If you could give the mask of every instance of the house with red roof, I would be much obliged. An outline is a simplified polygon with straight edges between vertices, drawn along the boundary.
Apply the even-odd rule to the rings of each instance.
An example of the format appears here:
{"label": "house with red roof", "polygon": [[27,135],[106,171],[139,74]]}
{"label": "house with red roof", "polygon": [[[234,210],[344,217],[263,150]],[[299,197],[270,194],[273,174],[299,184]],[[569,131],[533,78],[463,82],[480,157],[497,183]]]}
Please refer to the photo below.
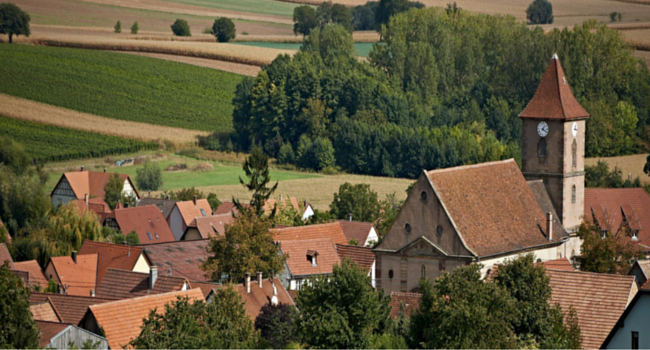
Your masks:
{"label": "house with red roof", "polygon": [[188,226],[190,226],[195,219],[213,215],[212,214],[212,210],[207,199],[198,199],[196,197],[191,201],[182,201],[176,202],[168,218],[168,223],[171,230],[176,241],[181,240]]}
{"label": "house with red roof", "polygon": [[15,270],[18,271],[24,272],[27,274],[27,278],[26,282],[32,289],[36,289],[43,290],[47,287],[48,281],[43,272],[40,266],[36,260],[28,260],[30,261],[14,262]]}
{"label": "house with red roof", "polygon": [[91,241],[86,239],[83,243],[78,255],[97,254],[98,258],[97,271],[97,285],[100,286],[105,275],[109,268],[113,269],[138,272],[143,273],[149,273],[151,265],[143,251],[142,246],[133,246],[122,244],[115,244]]}
{"label": "house with red roof", "polygon": [[264,210],[267,215],[271,213],[276,206],[278,211],[279,210],[284,207],[290,206],[298,213],[303,221],[307,220],[314,215],[314,210],[310,203],[304,200],[302,207],[296,197],[287,197],[282,194],[280,194],[279,200],[275,199],[270,199],[265,202],[264,206]]}
{"label": "house with red roof", "polygon": [[197,217],[187,226],[181,240],[192,240],[207,239],[211,237],[223,237],[225,233],[225,226],[233,223],[234,219],[232,213],[225,213],[227,214],[214,215],[203,217]]}
{"label": "house with red roof", "polygon": [[650,308],[650,287],[646,283],[634,297],[609,333],[607,337],[600,347],[602,349],[646,349],[650,348],[650,314],[648,311]]}
{"label": "house with red roof", "polygon": [[376,230],[373,223],[348,220],[336,220],[340,223],[345,235],[349,242],[356,241],[358,246],[363,246],[370,247],[379,242],[379,238]]}
{"label": "house with red roof", "polygon": [[79,255],[73,251],[71,256],[52,257],[45,269],[45,274],[48,279],[54,279],[58,286],[62,294],[81,296],[94,296],[97,286],[97,278],[98,254]]}
{"label": "house with red roof", "polygon": [[288,256],[285,265],[285,269],[278,275],[286,289],[291,291],[300,289],[303,283],[311,277],[332,274],[334,265],[339,265],[341,260],[337,253],[335,245],[330,238],[318,238],[314,239],[294,240],[283,240],[279,242],[281,253]]}
{"label": "house with red roof", "polygon": [[96,214],[100,223],[103,223],[106,218],[111,212],[110,208],[103,198],[90,198],[87,194],[83,200],[75,199],[70,201],[69,203],[73,203],[78,209],[81,214],[88,211],[92,212]]}
{"label": "house with red roof", "polygon": [[[71,172],[67,172],[62,175],[51,194],[53,205],[63,205],[73,200],[85,200],[87,195],[90,199],[96,198],[103,199],[105,195],[104,188],[108,182],[112,173],[89,171],[82,166],[80,171]],[[134,196],[139,200],[140,196],[133,182],[127,174],[118,174],[120,178],[124,183],[122,194],[129,196]]]}
{"label": "house with red roof", "polygon": [[205,272],[200,268],[201,264],[207,260],[208,256],[207,250],[208,240],[205,239],[201,240],[194,240],[151,244],[143,246],[146,256],[153,266],[157,266],[160,275],[163,275],[186,278],[191,283],[196,281],[203,282],[211,280],[205,276]]}
{"label": "house with red roof", "polygon": [[123,208],[116,207],[110,215],[105,220],[104,225],[113,229],[117,232],[121,232],[126,235],[134,231],[137,232],[140,244],[149,244],[175,241],[173,234],[159,209],[153,205],[143,206]]}

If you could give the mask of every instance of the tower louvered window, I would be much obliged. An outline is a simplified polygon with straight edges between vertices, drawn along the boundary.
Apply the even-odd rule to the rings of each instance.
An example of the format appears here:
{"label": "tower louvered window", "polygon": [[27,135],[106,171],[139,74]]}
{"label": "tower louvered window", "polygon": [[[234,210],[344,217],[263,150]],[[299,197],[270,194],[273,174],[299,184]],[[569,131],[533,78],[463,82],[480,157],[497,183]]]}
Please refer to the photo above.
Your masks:
{"label": "tower louvered window", "polygon": [[572,167],[576,167],[577,165],[577,143],[576,139],[574,139],[572,145]]}
{"label": "tower louvered window", "polygon": [[576,186],[574,185],[572,186],[571,201],[572,203],[576,203]]}
{"label": "tower louvered window", "polygon": [[541,158],[545,158],[547,155],[547,144],[546,139],[541,139],[538,145],[538,156]]}

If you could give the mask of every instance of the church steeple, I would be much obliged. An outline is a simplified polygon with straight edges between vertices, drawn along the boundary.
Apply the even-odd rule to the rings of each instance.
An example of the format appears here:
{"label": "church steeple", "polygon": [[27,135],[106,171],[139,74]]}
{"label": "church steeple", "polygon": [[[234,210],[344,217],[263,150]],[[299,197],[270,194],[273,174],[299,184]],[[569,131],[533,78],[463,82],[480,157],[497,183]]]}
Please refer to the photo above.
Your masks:
{"label": "church steeple", "polygon": [[585,122],[589,115],[577,101],[573,95],[557,54],[555,54],[545,72],[533,98],[520,115],[522,122],[522,172],[527,179],[542,179],[553,204],[565,229],[570,232],[576,230],[581,223],[584,212],[584,174]]}

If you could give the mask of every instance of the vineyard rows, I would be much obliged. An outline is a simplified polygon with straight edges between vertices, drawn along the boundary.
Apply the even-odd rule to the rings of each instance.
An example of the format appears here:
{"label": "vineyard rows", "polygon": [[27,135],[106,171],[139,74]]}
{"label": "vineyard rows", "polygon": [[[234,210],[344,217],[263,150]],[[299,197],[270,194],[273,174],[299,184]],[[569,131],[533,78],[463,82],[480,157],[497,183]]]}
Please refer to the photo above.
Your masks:
{"label": "vineyard rows", "polygon": [[22,144],[35,163],[62,161],[73,159],[105,156],[137,152],[144,149],[155,149],[159,147],[157,143],[134,140],[53,126],[0,116],[0,137],[10,138]]}

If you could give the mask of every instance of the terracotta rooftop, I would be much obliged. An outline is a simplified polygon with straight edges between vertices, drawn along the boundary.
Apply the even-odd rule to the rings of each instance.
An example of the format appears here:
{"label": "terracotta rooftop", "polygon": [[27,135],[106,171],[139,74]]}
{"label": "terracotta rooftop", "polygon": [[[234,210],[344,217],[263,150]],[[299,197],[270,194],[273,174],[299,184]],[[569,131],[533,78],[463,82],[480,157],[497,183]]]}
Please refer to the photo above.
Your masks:
{"label": "terracotta rooftop", "polygon": [[96,242],[89,240],[85,240],[78,254],[79,255],[94,254],[98,254],[97,283],[98,287],[100,285],[108,268],[132,271],[142,252],[142,247],[136,246],[131,246],[120,244],[116,244]]}
{"label": "terracotta rooftop", "polygon": [[224,214],[202,217],[198,217],[193,220],[188,227],[197,228],[203,239],[206,239],[215,236],[219,236],[223,237],[225,232],[225,225],[230,225],[234,220],[233,214],[228,213]]}
{"label": "terracotta rooftop", "polygon": [[[273,283],[269,277],[262,280],[262,289],[253,275],[251,278],[251,294],[247,293],[244,283],[235,284],[234,286],[235,290],[239,293],[245,303],[246,314],[254,321],[260,313],[262,307],[267,304],[270,303],[273,296],[273,284],[276,284],[275,285],[277,293],[278,303],[283,303],[288,305],[295,306],[295,304],[293,300],[282,284],[279,278],[275,277]],[[215,290],[222,287],[224,285],[215,287]]]}
{"label": "terracotta rooftop", "polygon": [[348,243],[342,227],[339,222],[332,223],[281,228],[276,228],[269,230],[273,233],[275,241],[303,240],[324,239],[331,239],[332,242],[336,244],[346,244]]}
{"label": "terracotta rooftop", "polygon": [[131,339],[139,335],[144,318],[148,317],[150,310],[156,309],[158,314],[164,314],[166,304],[177,300],[177,297],[188,297],[194,300],[203,300],[203,295],[199,289],[192,289],[192,290],[153,295],[130,299],[121,300],[97,305],[90,306],[88,313],[92,313],[99,327],[103,329],[111,349],[123,348]]}
{"label": "terracotta rooftop", "polygon": [[551,119],[563,120],[584,119],[590,116],[577,101],[573,95],[560,62],[556,55],[554,55],[541,81],[533,98],[526,107],[520,114],[520,118],[528,118]]}
{"label": "terracotta rooftop", "polygon": [[0,243],[0,265],[2,265],[5,261],[9,261],[9,264],[10,270],[15,270],[15,266],[13,260],[5,243]]}
{"label": "terracotta rooftop", "polygon": [[400,306],[403,305],[404,313],[406,317],[410,317],[413,312],[418,309],[422,298],[422,294],[418,293],[396,292],[394,290],[391,294],[391,299],[390,303],[391,309],[391,317],[395,318],[399,317],[400,313]]}
{"label": "terracotta rooftop", "polygon": [[[286,261],[289,271],[294,276],[306,276],[324,274],[328,274],[333,272],[333,266],[340,263],[340,259],[330,238],[323,238],[319,239],[299,240],[290,240],[280,241],[280,248],[283,254],[290,254]],[[316,266],[314,266],[307,255],[308,250],[317,251]]]}
{"label": "terracotta rooftop", "polygon": [[141,206],[154,205],[162,212],[163,217],[167,220],[174,206],[175,206],[176,200],[156,198],[143,198],[138,202],[137,206]]}
{"label": "terracotta rooftop", "polygon": [[353,246],[348,245],[336,244],[336,248],[340,259],[342,260],[346,258],[357,265],[362,269],[370,271],[375,261],[375,256],[371,248],[367,247]]}
{"label": "terracotta rooftop", "polygon": [[353,239],[359,243],[357,245],[363,246],[367,240],[370,233],[373,227],[373,223],[366,222],[343,220],[337,220],[340,224],[344,232],[346,238],[348,242]]}
{"label": "terracotta rooftop", "polygon": [[177,206],[185,224],[185,226],[189,226],[192,221],[197,217],[201,217],[208,216],[212,215],[212,210],[207,199],[197,199],[196,202],[192,201],[182,201],[176,202],[176,206]]}
{"label": "terracotta rooftop", "polygon": [[235,204],[232,202],[222,202],[216,209],[213,213],[213,215],[218,215],[230,213],[236,213],[237,211]]}
{"label": "terracotta rooftop", "polygon": [[43,302],[38,304],[34,304],[30,305],[30,310],[35,320],[56,322],[60,322],[62,321],[56,310],[50,300],[47,300]]}
{"label": "terracotta rooftop", "polygon": [[205,298],[207,298],[214,288],[219,288],[219,284],[212,282],[191,282],[190,284],[190,288],[192,289],[199,288],[203,294]]}
{"label": "terracotta rooftop", "polygon": [[[85,198],[85,194],[89,194],[91,197],[103,199],[105,194],[104,189],[105,185],[109,182],[110,177],[113,173],[89,171],[83,171],[65,172],[59,181],[60,183],[65,177],[70,185],[77,199],[83,200]],[[129,176],[125,174],[118,174],[123,181],[129,180],[139,199],[139,195]]]}
{"label": "terracotta rooftop", "polygon": [[43,291],[47,287],[48,281],[43,272],[40,266],[36,260],[31,260],[27,261],[19,262],[14,263],[15,267],[15,270],[28,272],[29,278],[29,284],[32,286],[40,286]]}
{"label": "terracotta rooftop", "polygon": [[302,214],[300,208],[299,203],[296,197],[290,197],[288,203],[286,200],[286,196],[280,196],[281,200],[271,199],[267,200],[264,205],[264,209],[266,214],[270,213],[277,204],[279,210],[283,206],[288,204],[292,206],[299,214]]}
{"label": "terracotta rooftop", "polygon": [[564,312],[568,312],[569,307],[573,307],[577,314],[582,336],[582,346],[586,349],[595,349],[599,348],[624,311],[629,302],[633,299],[637,291],[637,287],[634,276],[628,276],[571,271],[566,271],[547,269],[547,273],[550,277],[550,285],[552,289],[551,303],[559,303]]}
{"label": "terracotta rooftop", "polygon": [[562,238],[560,234],[553,233],[553,241],[549,241],[546,236],[546,215],[541,209],[527,182],[513,159],[429,171],[428,176],[436,191],[468,248],[480,257],[487,256],[548,244],[559,244]]}
{"label": "terracotta rooftop", "polygon": [[603,229],[615,232],[621,227],[622,223],[628,223],[631,229],[638,229],[637,242],[644,251],[650,251],[650,195],[642,188],[618,188],[614,189],[606,188],[586,188],[585,193],[584,208],[585,218],[592,220]]}
{"label": "terracotta rooftop", "polygon": [[121,230],[125,235],[135,230],[138,234],[140,244],[144,245],[153,243],[170,242],[176,241],[174,236],[166,220],[156,206],[151,205],[147,206],[143,206],[115,209],[108,218],[114,218],[117,222]]}
{"label": "terracotta rooftop", "polygon": [[168,276],[159,274],[154,284],[153,290],[149,290],[150,273],[145,273],[112,269],[108,269],[103,280],[102,284],[98,286],[96,295],[99,297],[121,299],[125,299],[150,295],[167,293],[182,290],[186,282],[185,278]]}
{"label": "terracotta rooftop", "polygon": [[187,279],[191,282],[196,280],[200,282],[209,280],[204,276],[205,272],[199,268],[200,264],[207,260],[208,255],[206,251],[208,240],[193,240],[191,241],[183,241],[154,244],[148,245],[144,247],[146,254],[152,264],[157,266],[159,275],[170,275],[168,271],[172,271],[171,276],[182,277]]}
{"label": "terracotta rooftop", "polygon": [[78,255],[76,264],[70,256],[52,257],[50,261],[57,275],[52,277],[57,279],[60,285],[67,295],[90,296],[92,290],[96,290],[96,282],[98,254],[89,254],[87,255]]}
{"label": "terracotta rooftop", "polygon": [[44,348],[51,344],[50,343],[51,339],[53,338],[70,326],[70,324],[62,323],[37,320],[36,323],[38,329],[40,333],[40,338],[39,347]]}
{"label": "terracotta rooftop", "polygon": [[650,279],[648,279],[641,287],[640,289],[645,290],[650,290]]}
{"label": "terracotta rooftop", "polygon": [[544,265],[547,270],[549,269],[558,270],[571,271],[575,271],[575,270],[568,259],[566,258],[561,258],[563,259],[558,259],[545,261],[543,262],[535,263],[535,267],[536,266],[540,264]]}
{"label": "terracotta rooftop", "polygon": [[30,298],[30,304],[39,304],[49,300],[63,322],[70,323],[76,325],[80,322],[86,312],[88,306],[113,301],[116,299],[84,296],[77,296],[47,293],[40,293],[32,292]]}

